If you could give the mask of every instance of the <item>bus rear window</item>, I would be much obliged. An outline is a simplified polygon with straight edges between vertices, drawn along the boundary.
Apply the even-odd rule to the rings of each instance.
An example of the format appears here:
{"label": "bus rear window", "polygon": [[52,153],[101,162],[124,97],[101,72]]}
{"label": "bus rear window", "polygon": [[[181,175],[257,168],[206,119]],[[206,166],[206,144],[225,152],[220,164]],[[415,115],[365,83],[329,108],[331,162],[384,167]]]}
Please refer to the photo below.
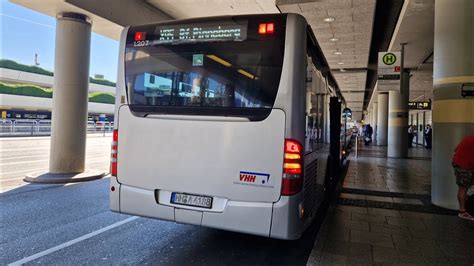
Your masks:
{"label": "bus rear window", "polygon": [[[270,112],[276,97],[281,75],[283,58],[285,29],[282,20],[276,25],[273,34],[266,36],[258,34],[258,21],[247,20],[239,23],[245,26],[246,34],[234,39],[228,38],[212,40],[189,40],[178,42],[153,41],[153,36],[156,30],[130,29],[125,53],[125,70],[129,104],[132,111],[138,115],[157,114],[214,115],[251,117],[256,116],[266,117]],[[146,45],[141,35],[152,36]],[[136,38],[138,34],[141,39],[137,46]],[[215,36],[227,36],[220,33]],[[164,31],[162,25],[159,31]]]}

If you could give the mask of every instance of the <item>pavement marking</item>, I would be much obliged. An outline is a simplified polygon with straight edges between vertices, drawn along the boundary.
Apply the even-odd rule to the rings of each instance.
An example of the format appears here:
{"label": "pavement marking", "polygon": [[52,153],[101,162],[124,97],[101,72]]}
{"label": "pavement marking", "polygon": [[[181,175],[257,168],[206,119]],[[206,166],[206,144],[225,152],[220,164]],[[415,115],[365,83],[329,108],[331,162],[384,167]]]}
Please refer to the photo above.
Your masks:
{"label": "pavement marking", "polygon": [[80,237],[61,244],[33,255],[17,261],[7,265],[11,266],[22,265],[29,262],[40,258],[57,251],[82,241],[93,237],[107,231],[127,223],[132,221],[138,218],[140,218],[136,216],[131,217],[113,224],[85,235]]}
{"label": "pavement marking", "polygon": [[[42,156],[47,155],[43,152],[46,151],[48,156],[50,148],[48,147],[46,148],[34,148],[36,149],[28,148],[20,148],[6,149],[2,148],[2,157],[0,158],[14,158],[14,156],[8,156],[9,153],[32,152],[36,152],[32,155],[38,155]],[[110,145],[105,146],[89,148],[86,148],[86,152],[93,152],[110,151]],[[37,152],[38,152],[38,154],[34,154]]]}
{"label": "pavement marking", "polygon": [[[0,182],[5,182],[14,180],[23,179],[25,178],[26,174],[36,172],[41,172],[48,173],[49,168],[42,168],[42,169],[35,171],[23,171],[24,174],[20,176],[4,178],[0,175]],[[108,173],[110,169],[109,170],[109,166],[107,163],[106,167],[103,167],[102,163],[101,166],[97,167],[94,167],[90,166],[86,167],[86,170],[89,169],[97,170]],[[27,181],[26,183],[28,183]],[[74,181],[73,183],[75,183]],[[81,183],[80,181],[79,183]]]}
{"label": "pavement marking", "polygon": [[[48,168],[49,167],[44,167],[42,168],[28,169],[16,171],[4,173],[1,174],[0,177],[2,177],[9,174],[23,173],[33,171],[47,170]],[[0,179],[2,180],[15,179],[17,178],[8,178],[6,179]]]}
{"label": "pavement marking", "polygon": [[[46,162],[50,160],[49,158],[45,159],[36,160],[26,161],[19,161],[4,163],[0,163],[0,166],[14,165],[17,164],[28,164],[42,162]],[[106,157],[107,155],[107,159],[111,159],[108,157],[111,155],[107,154],[103,154],[105,155],[101,155],[87,156],[86,159],[87,161],[87,158],[97,158]]]}
{"label": "pavement marking", "polygon": [[[48,146],[33,148],[27,147],[23,147],[17,148],[19,147],[14,147],[10,148],[10,147],[2,149],[2,152],[6,152],[23,151],[33,151],[48,150],[50,149],[49,144]],[[111,144],[107,143],[108,144],[98,144],[100,145],[92,144],[89,145],[93,146],[89,148],[95,149],[94,150],[108,147],[109,149]],[[5,146],[4,144],[3,146]]]}
{"label": "pavement marking", "polygon": [[[31,157],[35,158],[40,157],[48,157],[48,159],[50,155],[49,153],[47,154],[42,153],[40,154],[35,155],[19,156],[7,156],[1,157],[0,155],[0,161],[18,159],[31,158]],[[87,153],[91,152],[92,153],[98,153],[96,154],[104,153],[108,153],[106,154],[110,155],[110,150],[108,149],[99,149],[96,151],[97,150],[92,151],[90,150],[86,150]]]}

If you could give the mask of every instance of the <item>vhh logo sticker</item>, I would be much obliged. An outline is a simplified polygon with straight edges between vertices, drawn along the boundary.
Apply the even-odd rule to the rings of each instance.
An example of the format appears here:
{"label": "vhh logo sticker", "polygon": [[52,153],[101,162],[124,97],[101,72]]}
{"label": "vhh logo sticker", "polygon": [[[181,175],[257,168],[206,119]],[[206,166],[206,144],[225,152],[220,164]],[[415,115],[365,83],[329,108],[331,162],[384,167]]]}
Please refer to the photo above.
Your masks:
{"label": "vhh logo sticker", "polygon": [[252,172],[240,171],[238,181],[234,181],[234,184],[261,187],[266,187],[273,188],[273,184],[271,184],[270,174]]}
{"label": "vhh logo sticker", "polygon": [[243,182],[255,183],[256,179],[256,175],[252,174],[245,174],[241,172],[240,175],[240,181]]}

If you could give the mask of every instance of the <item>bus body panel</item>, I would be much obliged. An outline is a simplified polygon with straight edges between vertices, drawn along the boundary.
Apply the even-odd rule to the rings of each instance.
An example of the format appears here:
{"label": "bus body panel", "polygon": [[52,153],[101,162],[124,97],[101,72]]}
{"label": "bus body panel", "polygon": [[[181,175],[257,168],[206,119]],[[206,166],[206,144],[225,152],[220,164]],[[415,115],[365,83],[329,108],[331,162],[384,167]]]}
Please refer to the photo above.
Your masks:
{"label": "bus body panel", "polygon": [[[305,126],[306,92],[306,31],[307,23],[303,16],[295,14],[288,14],[286,26],[285,51],[285,55],[282,68],[282,75],[274,108],[281,108],[285,110],[286,120],[285,137],[297,140],[303,145],[305,144]],[[275,203],[273,207],[271,237],[282,239],[295,239],[299,238],[304,230],[304,219],[299,216],[299,207],[302,206],[304,199],[304,193],[302,192],[290,197],[281,197],[281,200]]]}
{"label": "bus body panel", "polygon": [[[199,225],[229,231],[240,232],[269,237],[272,218],[272,203],[239,202],[240,201],[227,201],[225,209],[221,212],[211,212],[191,210],[177,208],[156,203],[154,190],[142,189],[124,185],[120,185],[120,191],[111,192],[111,207],[113,211],[134,215],[189,224]],[[111,177],[111,184],[115,186],[117,185],[115,177]],[[120,206],[120,211],[115,207]]]}
{"label": "bus body panel", "polygon": [[[119,132],[118,151],[118,178],[111,177],[111,185],[118,187],[119,191],[111,192],[111,209],[118,212],[191,224],[282,239],[298,239],[314,218],[314,212],[302,217],[300,208],[318,208],[323,199],[326,153],[305,158],[305,172],[308,165],[314,161],[317,166],[317,176],[310,177],[305,175],[304,190],[294,196],[281,196],[281,189],[284,143],[285,138],[295,139],[305,146],[306,110],[306,61],[307,23],[303,16],[288,13],[286,20],[286,33],[282,71],[277,95],[270,115],[261,121],[250,121],[244,118],[220,116],[149,115],[144,117],[134,116],[127,103],[128,96],[125,87],[124,45],[129,28],[122,31],[118,71],[115,125]],[[172,191],[213,197],[216,203],[211,210],[170,204],[169,200]],[[254,173],[259,174],[258,181],[263,181],[262,176],[268,175],[270,183],[260,184],[245,184],[244,179]],[[306,186],[309,178],[317,179],[317,188]],[[305,201],[310,193],[317,193],[317,197],[311,197],[311,202]]]}
{"label": "bus body panel", "polygon": [[285,115],[283,111],[274,108],[267,119],[258,122],[242,121],[227,121],[223,118],[219,121],[211,121],[190,119],[174,119],[143,117],[137,117],[132,114],[127,106],[121,106],[119,113],[118,172],[118,181],[123,185],[152,190],[162,190],[224,198],[231,200],[254,202],[276,202],[280,197],[282,172],[285,119]]}
{"label": "bus body panel", "polygon": [[270,230],[272,219],[272,203],[245,202],[229,201],[225,210],[223,213],[218,213],[204,212],[203,215],[202,225],[205,226],[225,230],[246,233],[269,237]]}
{"label": "bus body panel", "polygon": [[292,240],[300,238],[303,232],[306,228],[304,226],[304,221],[299,215],[299,210],[300,206],[304,200],[304,194],[305,193],[301,192],[296,195],[290,196],[282,196],[280,200],[273,205],[272,222],[270,237],[279,239],[283,239]]}
{"label": "bus body panel", "polygon": [[287,18],[284,57],[282,69],[282,73],[275,103],[273,108],[278,108],[284,110],[286,115],[286,123],[285,134],[286,138],[290,138],[298,140],[303,146],[305,142],[305,120],[306,98],[306,32],[307,22],[303,16],[295,14],[288,14]]}
{"label": "bus body panel", "polygon": [[120,185],[120,212],[123,213],[134,215],[171,221],[175,221],[174,210],[175,208],[173,207],[157,204],[155,198],[154,194],[154,190],[142,189],[130,186],[124,185]]}
{"label": "bus body panel", "polygon": [[119,121],[118,114],[119,116],[119,110],[121,106],[127,104],[127,97],[125,79],[125,47],[126,39],[129,28],[130,27],[126,27],[122,30],[121,34],[119,48],[119,57],[117,69],[117,82],[115,98],[114,121],[114,126],[117,130]]}
{"label": "bus body panel", "polygon": [[110,180],[110,184],[109,203],[110,209],[115,212],[120,212],[120,194],[121,188],[120,183],[118,183],[117,179],[115,176],[111,176],[109,182]]}

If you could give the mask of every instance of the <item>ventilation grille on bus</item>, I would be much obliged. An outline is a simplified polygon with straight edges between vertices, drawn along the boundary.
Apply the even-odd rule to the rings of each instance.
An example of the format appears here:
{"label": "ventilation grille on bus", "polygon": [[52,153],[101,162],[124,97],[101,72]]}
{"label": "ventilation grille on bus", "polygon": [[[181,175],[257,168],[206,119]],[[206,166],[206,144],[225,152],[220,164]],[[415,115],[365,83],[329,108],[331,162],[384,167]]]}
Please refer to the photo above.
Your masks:
{"label": "ventilation grille on bus", "polygon": [[317,194],[316,196],[317,190],[317,164],[318,160],[315,160],[309,164],[305,166],[304,187],[304,205],[306,214],[305,215],[306,217],[310,217],[314,216],[317,209]]}

